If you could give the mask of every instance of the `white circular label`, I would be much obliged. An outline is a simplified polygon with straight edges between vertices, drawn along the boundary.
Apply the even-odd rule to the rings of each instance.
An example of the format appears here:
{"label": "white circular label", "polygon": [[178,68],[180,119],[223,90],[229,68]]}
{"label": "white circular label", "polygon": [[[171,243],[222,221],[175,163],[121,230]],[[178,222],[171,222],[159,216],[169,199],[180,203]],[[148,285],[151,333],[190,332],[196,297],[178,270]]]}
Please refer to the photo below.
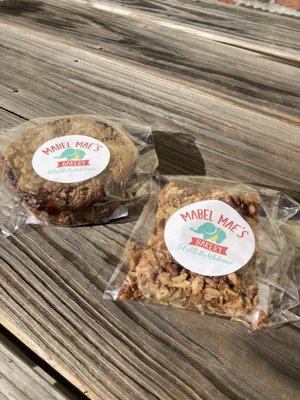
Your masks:
{"label": "white circular label", "polygon": [[219,276],[231,273],[242,267],[249,261],[253,254],[255,247],[255,240],[253,232],[248,223],[243,219],[239,213],[226,203],[218,200],[205,200],[190,204],[176,211],[168,220],[165,227],[164,237],[167,248],[173,257],[180,265],[189,270],[196,273],[207,276]]}
{"label": "white circular label", "polygon": [[35,172],[44,179],[61,183],[71,183],[83,181],[91,178],[102,172],[108,165],[110,158],[110,152],[107,146],[97,139],[83,135],[69,135],[55,138],[46,142],[37,149],[32,159],[32,165]]}

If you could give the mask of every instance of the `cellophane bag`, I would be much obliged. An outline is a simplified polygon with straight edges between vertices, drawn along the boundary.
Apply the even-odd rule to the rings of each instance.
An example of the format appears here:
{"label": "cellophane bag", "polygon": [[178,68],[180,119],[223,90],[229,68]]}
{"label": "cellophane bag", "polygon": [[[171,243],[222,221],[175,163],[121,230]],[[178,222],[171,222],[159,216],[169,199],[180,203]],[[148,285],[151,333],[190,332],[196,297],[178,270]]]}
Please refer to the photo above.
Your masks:
{"label": "cellophane bag", "polygon": [[0,195],[1,228],[4,235],[9,235],[23,222],[38,224],[72,226],[103,223],[127,215],[129,207],[147,194],[147,183],[157,167],[158,161],[154,147],[151,127],[124,119],[91,115],[71,115],[66,116],[33,119],[1,134],[0,139],[1,164]]}
{"label": "cellophane bag", "polygon": [[181,177],[162,178],[153,184],[151,196],[142,213],[128,242],[121,262],[108,284],[104,297],[116,300],[142,300],[228,318],[243,324],[251,328],[256,329],[298,319],[289,309],[300,303],[293,273],[294,250],[281,229],[282,225],[299,211],[298,203],[282,193],[269,189],[253,187],[240,183],[208,177]]}

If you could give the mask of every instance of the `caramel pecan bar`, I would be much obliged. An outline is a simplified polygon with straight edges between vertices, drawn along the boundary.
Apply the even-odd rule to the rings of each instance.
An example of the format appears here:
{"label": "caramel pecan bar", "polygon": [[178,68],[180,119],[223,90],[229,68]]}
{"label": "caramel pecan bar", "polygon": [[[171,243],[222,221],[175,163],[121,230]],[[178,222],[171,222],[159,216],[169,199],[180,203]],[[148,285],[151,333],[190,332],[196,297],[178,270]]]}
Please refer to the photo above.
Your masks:
{"label": "caramel pecan bar", "polygon": [[257,254],[257,247],[248,263],[235,272],[220,276],[204,276],[191,271],[177,263],[168,250],[164,238],[164,232],[167,221],[174,212],[189,204],[208,199],[218,200],[229,204],[251,227],[256,237],[260,202],[259,196],[253,191],[246,192],[215,187],[211,188],[203,188],[192,185],[181,184],[177,182],[171,182],[163,189],[158,197],[154,231],[145,247],[141,247],[132,242],[127,253],[126,261],[128,268],[128,274],[118,294],[119,299],[144,299],[190,310],[195,310],[205,314],[214,314],[242,321],[257,329],[266,322],[266,315],[259,310],[259,301],[257,279],[258,272],[256,264]]}

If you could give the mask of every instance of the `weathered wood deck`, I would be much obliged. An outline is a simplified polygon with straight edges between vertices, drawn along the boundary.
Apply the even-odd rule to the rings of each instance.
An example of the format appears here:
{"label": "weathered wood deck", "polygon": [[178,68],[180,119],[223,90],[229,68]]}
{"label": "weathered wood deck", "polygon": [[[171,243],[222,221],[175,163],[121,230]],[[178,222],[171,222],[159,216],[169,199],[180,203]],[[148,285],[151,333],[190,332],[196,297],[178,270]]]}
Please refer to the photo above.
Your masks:
{"label": "weathered wood deck", "polygon": [[[299,162],[299,96],[300,80],[299,65],[300,23],[296,19],[218,4],[212,1],[172,0],[149,1],[51,0],[42,1],[6,0],[0,4],[0,128],[4,130],[32,117],[78,113],[95,113],[129,117],[149,123],[153,126],[162,172],[203,173],[204,165],[208,174],[281,188],[296,198],[300,199]],[[128,222],[99,227],[59,228],[23,227],[9,239],[0,238],[0,322],[16,336],[91,399],[160,400],[293,399],[299,394],[299,328],[289,325],[267,332],[249,333],[243,328],[225,321],[172,309],[106,302],[102,298],[102,292],[116,265],[135,222]],[[189,146],[178,145],[178,138],[187,142]],[[300,242],[293,229],[295,245]]]}

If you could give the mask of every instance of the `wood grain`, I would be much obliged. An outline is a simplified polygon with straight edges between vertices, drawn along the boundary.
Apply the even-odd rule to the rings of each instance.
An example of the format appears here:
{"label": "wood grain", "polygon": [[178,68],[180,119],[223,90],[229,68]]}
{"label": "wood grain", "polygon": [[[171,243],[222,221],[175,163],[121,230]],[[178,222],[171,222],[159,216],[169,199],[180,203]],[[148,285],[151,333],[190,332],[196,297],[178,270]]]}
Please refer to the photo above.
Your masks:
{"label": "wood grain", "polygon": [[[299,360],[295,347],[298,335],[294,328],[288,326],[276,331],[265,333],[249,333],[243,328],[215,319],[175,310],[126,304],[116,304],[102,300],[102,292],[116,264],[132,224],[96,228],[60,229],[31,229],[26,232],[19,231],[10,241],[1,239],[0,251],[1,297],[2,322],[28,345],[91,398],[98,399],[180,399],[217,399],[236,398],[265,399],[266,394],[273,399],[281,399],[281,392],[292,399],[298,392],[296,381],[298,374]],[[254,373],[259,368],[259,377]]]}
{"label": "wood grain", "polygon": [[[279,187],[299,192],[299,171],[297,167],[297,156],[298,148],[296,138],[298,126],[237,105],[192,88],[180,82],[176,83],[163,75],[129,65],[124,61],[114,60],[62,42],[58,42],[47,35],[28,28],[12,26],[6,22],[1,22],[0,26],[3,42],[0,75],[3,83],[0,89],[2,107],[28,118],[44,115],[91,112],[103,114],[111,114],[134,118],[151,124],[154,129],[174,131],[192,134],[195,138],[202,154],[208,174],[215,175]],[[18,94],[12,91],[12,87],[20,88]],[[18,57],[18,63],[13,62]]]}
{"label": "wood grain", "polygon": [[16,354],[7,343],[4,336],[0,332],[0,398],[6,400],[64,400],[68,399],[53,386],[55,382],[43,371],[38,371],[22,358],[18,357]]}
{"label": "wood grain", "polygon": [[[0,2],[0,130],[5,129],[32,117],[88,112],[128,117],[150,123],[153,127],[162,169],[169,173],[205,173],[283,188],[299,197],[298,141],[298,95],[299,75],[297,68],[299,20],[238,8],[231,8],[208,1],[145,0],[123,1],[20,1]],[[102,293],[117,264],[135,222],[128,222],[97,227],[59,228],[23,227],[9,239],[0,238],[0,322],[91,399],[102,400],[200,400],[278,400],[298,398],[299,392],[299,328],[290,325],[266,332],[251,332],[225,321],[169,308],[103,301]]]}
{"label": "wood grain", "polygon": [[[282,30],[288,31],[271,19],[269,28],[273,31],[263,36],[269,38],[266,46],[257,52],[249,48],[249,39],[244,38],[243,44],[225,42],[226,34],[242,30],[232,26],[230,30],[220,31],[217,38],[198,35],[204,30],[203,23],[216,27],[216,21],[224,21],[224,15],[210,11],[210,16],[214,15],[214,24],[201,17],[194,16],[197,23],[190,33],[193,6],[180,13],[176,6],[167,15],[179,17],[177,24],[170,25],[170,18],[166,17],[166,3],[162,1],[160,13],[153,3],[153,12],[122,7],[111,3],[78,1],[74,3],[67,1],[56,2],[48,0],[43,6],[33,11],[11,18],[10,24],[25,28],[35,28],[41,34],[51,34],[52,39],[64,43],[76,40],[76,47],[81,47],[96,55],[112,58],[111,62],[121,60],[131,65],[163,75],[170,79],[238,104],[253,108],[258,111],[299,122],[298,118],[300,77],[296,61],[267,53],[274,42],[279,42],[281,50],[291,42],[297,47],[300,40],[299,27],[291,21],[289,33],[293,32],[293,39],[282,41],[286,36]],[[262,29],[262,21],[250,24],[243,20],[249,38],[256,37],[257,31]],[[227,19],[225,25],[235,24],[231,17]],[[183,30],[180,16],[185,15],[185,25]],[[201,11],[206,11],[207,3],[203,3]],[[292,52],[287,52],[285,57],[291,57]],[[1,20],[6,21],[8,16],[4,15]]]}

